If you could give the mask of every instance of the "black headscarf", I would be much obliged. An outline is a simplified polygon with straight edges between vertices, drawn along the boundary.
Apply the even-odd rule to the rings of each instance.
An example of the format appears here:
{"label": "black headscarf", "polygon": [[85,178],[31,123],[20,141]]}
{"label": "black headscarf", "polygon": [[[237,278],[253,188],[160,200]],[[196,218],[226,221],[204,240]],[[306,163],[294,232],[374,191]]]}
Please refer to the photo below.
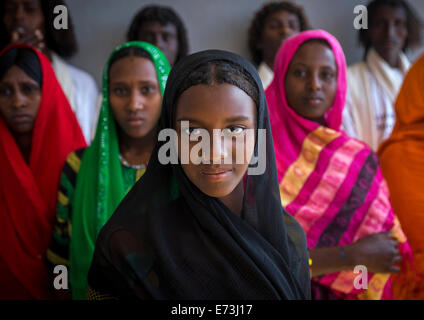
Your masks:
{"label": "black headscarf", "polygon": [[[245,187],[243,211],[240,217],[233,213],[219,200],[203,193],[188,179],[180,165],[161,165],[158,159],[158,150],[166,142],[158,142],[153,152],[145,174],[126,196],[112,217],[100,232],[88,278],[89,286],[96,291],[121,298],[180,299],[310,299],[310,282],[305,234],[301,227],[281,206],[272,138],[264,92],[255,68],[244,58],[229,52],[214,50],[208,50],[185,57],[171,70],[165,90],[159,129],[174,128],[174,115],[179,86],[191,72],[199,66],[212,61],[228,61],[240,66],[253,77],[259,90],[259,103],[257,107],[257,128],[266,130],[266,170],[263,175],[248,175]],[[257,155],[258,147],[256,142],[254,154]]]}
{"label": "black headscarf", "polygon": [[30,77],[34,80],[41,86],[42,82],[42,75],[41,66],[38,58],[36,54],[32,50],[25,48],[13,48],[4,53],[0,58],[0,79],[2,79],[9,69],[14,65],[18,66],[21,69]]}

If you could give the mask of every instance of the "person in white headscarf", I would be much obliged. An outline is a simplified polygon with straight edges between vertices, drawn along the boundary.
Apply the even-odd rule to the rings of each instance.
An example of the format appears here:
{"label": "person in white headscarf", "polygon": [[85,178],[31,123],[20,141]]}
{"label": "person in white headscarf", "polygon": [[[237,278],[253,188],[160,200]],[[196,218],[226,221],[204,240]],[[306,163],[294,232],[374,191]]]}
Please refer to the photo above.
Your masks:
{"label": "person in white headscarf", "polygon": [[421,42],[420,21],[405,0],[374,0],[367,5],[368,15],[368,29],[361,29],[359,33],[359,41],[365,48],[364,60],[349,67],[347,75],[348,81],[348,89],[342,127],[348,135],[363,141],[370,145],[372,149],[376,151],[381,143],[391,134],[395,121],[394,103],[404,78],[410,67],[410,62],[405,53],[406,49],[415,47]]}

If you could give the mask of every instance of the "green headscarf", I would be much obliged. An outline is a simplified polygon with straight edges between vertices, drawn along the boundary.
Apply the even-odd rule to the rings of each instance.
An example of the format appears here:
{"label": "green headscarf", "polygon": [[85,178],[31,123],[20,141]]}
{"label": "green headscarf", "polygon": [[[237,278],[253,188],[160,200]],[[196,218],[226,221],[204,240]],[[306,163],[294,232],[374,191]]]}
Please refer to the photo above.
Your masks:
{"label": "green headscarf", "polygon": [[140,48],[149,53],[152,58],[156,71],[160,88],[163,95],[170,68],[169,64],[164,54],[156,47],[146,42],[132,41],[119,46],[112,52],[104,69],[103,80],[103,98],[95,138],[89,147],[84,151],[79,172],[77,177],[75,193],[73,204],[72,233],[70,248],[70,280],[73,299],[85,299],[87,288],[87,277],[95,246],[95,241],[100,230],[110,217],[125,195],[121,164],[119,158],[119,146],[114,117],[109,104],[109,67],[112,57],[121,50],[129,47]]}

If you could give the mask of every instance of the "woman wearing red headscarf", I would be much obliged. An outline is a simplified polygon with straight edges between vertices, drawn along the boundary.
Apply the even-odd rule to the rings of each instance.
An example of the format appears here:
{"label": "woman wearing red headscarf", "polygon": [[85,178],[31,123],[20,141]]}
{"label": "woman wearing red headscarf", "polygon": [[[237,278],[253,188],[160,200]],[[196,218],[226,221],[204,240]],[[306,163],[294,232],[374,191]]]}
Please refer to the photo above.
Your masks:
{"label": "woman wearing red headscarf", "polygon": [[27,45],[12,45],[0,52],[0,299],[46,299],[50,298],[48,277],[44,261],[45,253],[50,243],[55,212],[60,173],[67,155],[74,150],[85,146],[84,138],[74,114],[55,76],[51,65],[47,58],[37,50]]}

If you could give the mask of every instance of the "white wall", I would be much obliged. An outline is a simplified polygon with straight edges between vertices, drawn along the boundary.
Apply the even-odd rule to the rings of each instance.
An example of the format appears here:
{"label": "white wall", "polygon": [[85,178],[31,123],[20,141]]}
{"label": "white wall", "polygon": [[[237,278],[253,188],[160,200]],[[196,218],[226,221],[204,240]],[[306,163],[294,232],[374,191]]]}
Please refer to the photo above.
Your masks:
{"label": "white wall", "polygon": [[[138,10],[148,4],[161,4],[173,7],[182,18],[187,28],[191,52],[212,48],[229,50],[250,58],[247,43],[247,33],[250,22],[254,14],[267,0],[123,0],[67,0],[67,4],[75,26],[79,48],[78,54],[71,59],[71,63],[91,73],[100,84],[103,67],[109,54],[114,47],[124,41],[126,31],[133,17]],[[354,6],[360,4],[367,4],[368,0],[295,0],[295,2],[303,6],[313,27],[327,30],[338,38],[344,48],[348,64],[358,61],[362,58],[362,50],[357,43],[357,31],[353,26],[354,15],[353,10]],[[424,0],[409,0],[409,2],[424,20]],[[411,53],[412,59],[416,57],[421,51]]]}

